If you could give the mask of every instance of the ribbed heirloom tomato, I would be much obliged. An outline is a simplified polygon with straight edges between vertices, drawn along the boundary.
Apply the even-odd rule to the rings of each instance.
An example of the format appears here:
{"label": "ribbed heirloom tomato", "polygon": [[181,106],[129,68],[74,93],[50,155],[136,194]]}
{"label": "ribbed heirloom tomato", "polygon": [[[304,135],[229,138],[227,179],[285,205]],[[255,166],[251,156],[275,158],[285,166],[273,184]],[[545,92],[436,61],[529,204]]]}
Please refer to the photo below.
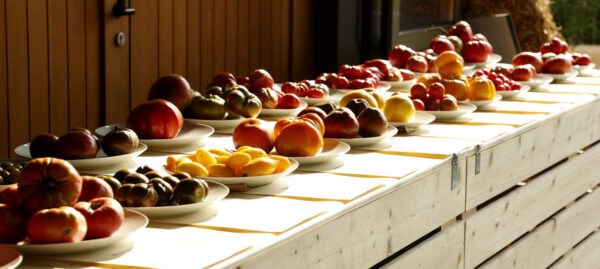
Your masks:
{"label": "ribbed heirloom tomato", "polygon": [[64,207],[45,209],[39,211],[32,216],[28,224],[27,234],[32,243],[36,244],[53,243],[79,242],[83,240],[87,231],[87,225],[85,217],[78,211],[71,207],[64,206]]}
{"label": "ribbed heirloom tomato", "polygon": [[454,51],[445,51],[438,56],[434,62],[437,69],[442,78],[446,79],[459,77],[462,73],[464,62],[463,58]]}
{"label": "ribbed heirloom tomato", "polygon": [[492,81],[486,78],[478,77],[473,77],[469,82],[469,99],[473,101],[480,100],[490,100],[494,98],[496,94],[495,86]]}
{"label": "ribbed heirloom tomato", "polygon": [[320,152],[323,146],[323,142],[324,124],[320,117],[312,113],[302,115],[301,117],[291,117],[282,119],[277,122],[274,129],[275,143],[275,147],[279,155],[288,156],[313,156]]}
{"label": "ribbed heirloom tomato", "polygon": [[22,169],[18,183],[17,194],[20,205],[24,207],[28,212],[33,213],[46,208],[54,208],[64,206],[71,206],[77,201],[82,189],[82,178],[71,164],[63,160],[54,158],[38,158],[31,161]]}
{"label": "ribbed heirloom tomato", "polygon": [[135,131],[136,134],[142,139],[169,139],[175,137],[182,127],[183,125],[183,117],[179,109],[172,103],[163,99],[157,99],[143,103],[136,107],[129,115],[127,119],[127,127]]}

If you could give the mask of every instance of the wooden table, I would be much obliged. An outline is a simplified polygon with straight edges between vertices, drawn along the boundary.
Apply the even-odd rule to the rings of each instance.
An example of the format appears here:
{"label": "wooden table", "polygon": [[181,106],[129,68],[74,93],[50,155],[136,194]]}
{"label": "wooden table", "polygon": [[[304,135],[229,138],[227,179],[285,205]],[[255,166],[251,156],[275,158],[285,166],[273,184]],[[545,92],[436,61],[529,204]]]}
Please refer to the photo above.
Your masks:
{"label": "wooden table", "polygon": [[[526,93],[516,100],[508,100],[459,120],[431,124],[412,133],[397,135],[385,143],[350,152],[333,162],[300,168],[298,172],[268,185],[252,189],[245,193],[235,193],[202,212],[171,218],[151,221],[149,226],[116,245],[95,252],[64,256],[44,257],[25,257],[24,268],[55,266],[66,267],[91,266],[109,268],[209,268],[213,267],[264,268],[363,268],[376,265],[404,268],[471,268],[481,265],[486,268],[534,268],[538,267],[577,268],[586,264],[600,265],[600,233],[594,232],[600,224],[600,192],[595,188],[599,183],[600,146],[593,144],[600,139],[600,77],[578,77],[568,84],[550,85],[537,92]],[[158,168],[165,160],[166,154],[149,152],[136,160],[138,164],[149,164]],[[233,147],[230,136],[217,134],[206,140],[207,148]]]}

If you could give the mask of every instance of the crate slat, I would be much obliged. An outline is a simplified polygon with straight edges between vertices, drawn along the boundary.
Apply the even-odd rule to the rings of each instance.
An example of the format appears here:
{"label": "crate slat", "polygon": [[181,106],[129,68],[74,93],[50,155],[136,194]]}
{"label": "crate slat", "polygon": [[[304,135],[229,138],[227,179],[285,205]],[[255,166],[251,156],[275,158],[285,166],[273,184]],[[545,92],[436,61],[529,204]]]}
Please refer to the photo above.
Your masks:
{"label": "crate slat", "polygon": [[597,268],[600,263],[600,255],[597,254],[600,253],[600,232],[597,231],[592,235],[584,241],[572,251],[567,254],[559,261],[550,268],[553,269],[561,269],[584,268]]}

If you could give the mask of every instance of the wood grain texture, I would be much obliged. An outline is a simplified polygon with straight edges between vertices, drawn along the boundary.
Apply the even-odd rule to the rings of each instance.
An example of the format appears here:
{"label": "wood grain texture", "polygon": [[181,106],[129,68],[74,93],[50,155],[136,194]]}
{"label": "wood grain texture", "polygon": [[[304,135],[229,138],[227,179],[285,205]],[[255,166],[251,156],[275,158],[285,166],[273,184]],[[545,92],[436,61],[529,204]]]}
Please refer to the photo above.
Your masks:
{"label": "wood grain texture", "polygon": [[7,52],[7,64],[9,120],[9,146],[12,152],[15,147],[28,141],[30,136],[29,129],[29,92],[28,73],[27,30],[27,6],[25,1],[17,0],[6,0],[6,26]]}
{"label": "wood grain texture", "polygon": [[[129,50],[129,46],[118,47],[115,42],[115,34],[122,32],[129,37],[129,17],[115,18],[112,15],[113,1],[105,0],[103,12],[104,22],[104,47],[105,63],[104,67],[105,95],[104,109],[105,113],[105,124],[121,123],[125,121],[130,109],[130,70],[129,65],[130,59]],[[131,43],[131,38],[128,38],[127,43]]]}
{"label": "wood grain texture", "polygon": [[271,45],[272,29],[272,0],[260,0],[260,9],[258,14],[259,18],[254,17],[255,19],[259,19],[260,21],[259,35],[255,36],[260,39],[260,58],[259,64],[262,69],[270,70],[271,64],[271,55],[272,43]]}
{"label": "wood grain texture", "polygon": [[[290,11],[291,4],[291,0],[282,0],[281,3],[281,29],[282,33],[281,40],[281,51],[279,55],[280,60],[281,76],[282,76],[279,81],[283,82],[291,80],[290,73],[291,68],[290,65],[290,40],[291,36],[290,27],[292,18],[291,9]],[[305,79],[309,79],[309,77],[305,77]]]}
{"label": "wood grain texture", "polygon": [[579,245],[560,259],[557,263],[550,267],[552,269],[562,269],[585,268],[597,268],[600,263],[600,255],[597,254],[600,253],[600,232],[596,231],[591,236],[587,238]]}
{"label": "wood grain texture", "polygon": [[158,61],[159,75],[163,75],[173,73],[173,10],[173,0],[162,0],[158,2]]}
{"label": "wood grain texture", "polygon": [[237,64],[236,76],[247,76],[250,71],[249,68],[249,38],[251,14],[250,13],[250,1],[238,0],[238,13],[237,20],[238,24],[237,29],[238,29]]}
{"label": "wood grain texture", "polygon": [[51,132],[60,135],[68,130],[69,122],[69,108],[68,104],[69,96],[67,41],[67,23],[66,0],[52,0],[48,2],[48,28],[49,50],[49,70],[50,104],[50,126]]}
{"label": "wood grain texture", "polygon": [[103,21],[102,15],[103,13],[103,3],[96,0],[85,0],[85,20],[86,30],[85,34],[86,42],[86,76],[87,120],[87,127],[92,130],[103,124],[104,118],[103,104],[104,102],[103,84],[102,78],[103,72],[102,64],[104,57],[101,41],[103,33],[101,32]]}
{"label": "wood grain texture", "polygon": [[200,52],[201,72],[200,87],[205,87],[212,80],[214,69],[213,59],[214,49],[213,37],[214,31],[213,27],[214,23],[214,4],[213,0],[201,0],[200,18],[201,22],[201,33]]}
{"label": "wood grain texture", "polygon": [[131,17],[131,64],[131,107],[133,108],[147,100],[148,92],[152,84],[158,76],[158,33],[157,16],[158,0],[138,0],[131,3],[136,10],[136,14]]}
{"label": "wood grain texture", "polygon": [[187,0],[173,0],[173,68],[173,72],[182,76],[187,77],[187,11],[186,13],[187,5]]}
{"label": "wood grain texture", "polygon": [[200,83],[201,70],[200,49],[200,38],[201,32],[200,17],[201,11],[200,9],[201,5],[200,0],[188,0],[187,7],[187,72],[187,79],[193,89],[199,90],[201,86]]}
{"label": "wood grain texture", "polygon": [[225,64],[226,42],[226,19],[227,19],[225,15],[227,11],[226,6],[226,2],[223,0],[214,0],[214,11],[213,40],[214,51],[213,58],[213,76],[218,73],[223,72],[227,72]]}
{"label": "wood grain texture", "polygon": [[69,128],[80,127],[87,127],[87,113],[86,83],[85,42],[85,10],[84,1],[78,0],[67,0],[67,14],[68,60],[69,110]]}
{"label": "wood grain texture", "polygon": [[30,125],[32,137],[38,134],[49,132],[49,111],[48,58],[47,5],[45,0],[30,0],[28,3],[28,44],[29,48],[28,52],[29,66],[29,86],[30,100]]}
{"label": "wood grain texture", "polygon": [[270,27],[271,31],[270,44],[271,47],[270,52],[270,67],[269,69],[273,77],[276,82],[282,82],[281,61],[281,48],[283,35],[281,21],[283,16],[281,12],[281,1],[271,1],[271,20]]}
{"label": "wood grain texture", "polygon": [[300,80],[313,77],[314,67],[314,48],[313,44],[314,40],[314,20],[309,18],[314,18],[314,1],[292,1],[292,7],[293,13],[291,14],[292,20],[291,35],[291,57],[290,61],[291,71],[291,80]]}
{"label": "wood grain texture", "polygon": [[6,51],[7,47],[6,40],[6,31],[5,0],[0,0],[0,157],[6,157],[10,156],[9,141],[9,123],[8,121],[9,115],[7,75],[7,60]]}
{"label": "wood grain texture", "polygon": [[224,17],[226,18],[225,25],[225,30],[224,34],[226,38],[225,49],[225,69],[226,71],[234,74],[236,76],[240,76],[236,73],[237,69],[237,59],[238,55],[237,46],[239,45],[238,36],[238,5],[237,0],[225,0],[226,8],[226,12]]}
{"label": "wood grain texture", "polygon": [[261,34],[261,24],[260,13],[262,2],[261,0],[252,1],[249,8],[250,12],[249,25],[250,25],[249,34],[249,70],[248,75],[250,75],[253,70],[261,68]]}

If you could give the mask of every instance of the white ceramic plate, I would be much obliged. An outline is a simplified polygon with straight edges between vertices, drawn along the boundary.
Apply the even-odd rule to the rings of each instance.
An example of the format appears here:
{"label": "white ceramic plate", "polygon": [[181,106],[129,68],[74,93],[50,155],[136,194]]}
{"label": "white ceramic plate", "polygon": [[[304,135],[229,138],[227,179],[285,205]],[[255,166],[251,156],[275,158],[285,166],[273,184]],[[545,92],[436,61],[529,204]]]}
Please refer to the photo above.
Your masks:
{"label": "white ceramic plate", "polygon": [[415,84],[417,80],[416,78],[411,80],[397,81],[385,81],[385,83],[389,84],[391,87],[391,89],[403,89],[408,88]]}
{"label": "white ceramic plate", "polygon": [[544,75],[540,74],[537,74],[535,78],[533,80],[529,81],[515,81],[517,82],[524,86],[528,86],[532,89],[534,89],[551,83],[555,79],[551,76]]}
{"label": "white ceramic plate", "polygon": [[[184,122],[183,127],[175,137],[171,139],[139,139],[140,143],[147,145],[149,149],[156,150],[167,150],[173,148],[198,145],[203,139],[213,134],[215,130],[211,127],[206,125],[186,122]],[[102,137],[116,127],[121,128],[125,128],[127,124],[114,124],[100,127],[95,130],[95,133]]]}
{"label": "white ceramic plate", "polygon": [[446,120],[458,118],[468,114],[471,113],[477,109],[478,108],[474,105],[467,103],[459,103],[458,106],[458,110],[456,111],[425,111],[428,113],[433,114],[436,118],[436,120]]}
{"label": "white ceramic plate", "polygon": [[351,147],[348,144],[331,139],[324,139],[324,144],[323,148],[321,152],[314,156],[302,157],[288,157],[288,158],[296,160],[300,165],[304,165],[317,163],[321,163],[329,161],[335,159],[349,151]]}
{"label": "white ceramic plate", "polygon": [[[142,154],[148,147],[144,144],[140,142],[138,149],[132,153],[114,156],[106,156],[100,149],[96,158],[84,159],[66,160],[79,170],[95,170],[120,164],[129,161]],[[30,144],[29,143],[18,146],[14,151],[17,155],[24,158],[31,158],[31,156],[29,148]]]}
{"label": "white ceramic plate", "polygon": [[338,98],[334,96],[326,96],[323,98],[313,98],[303,97],[299,97],[300,100],[307,103],[308,106],[313,106],[317,104],[330,101],[339,102],[339,101],[341,97]]}
{"label": "white ceramic plate", "polygon": [[495,103],[501,100],[502,98],[502,96],[498,94],[496,94],[494,98],[490,100],[486,100],[470,101],[461,101],[458,103],[468,103],[474,105],[478,107],[482,107],[490,105]]}
{"label": "white ceramic plate", "polygon": [[555,74],[541,73],[544,75],[552,77],[555,81],[563,81],[571,78],[577,76],[579,72],[576,70],[573,69],[564,74]]}
{"label": "white ceramic plate", "polygon": [[0,268],[4,268],[9,269],[17,268],[21,263],[23,259],[23,257],[20,253],[13,249],[7,246],[0,246]]}
{"label": "white ceramic plate", "polygon": [[526,85],[521,85],[521,89],[520,90],[512,91],[496,91],[497,94],[503,96],[501,97],[505,99],[509,98],[512,98],[519,95],[519,94],[527,92],[531,89],[531,87]]}
{"label": "white ceramic plate", "polygon": [[183,121],[191,123],[202,124],[210,126],[216,130],[230,130],[232,131],[241,121],[245,119],[245,118],[232,119],[218,120],[195,119],[194,119],[186,118]]}
{"label": "white ceramic plate", "polygon": [[484,67],[488,65],[492,65],[497,63],[501,61],[502,57],[502,56],[498,54],[492,53],[486,62],[477,62],[479,63],[471,62],[465,62],[464,66],[466,67],[473,68],[472,66],[474,66],[476,68],[480,68]]}
{"label": "white ceramic plate", "polygon": [[125,218],[121,228],[109,237],[97,239],[86,240],[75,243],[34,244],[20,243],[16,245],[3,244],[23,253],[47,255],[66,254],[91,251],[109,246],[124,239],[136,231],[147,226],[149,219],[142,214],[134,211],[125,210]]}
{"label": "white ceramic plate", "polygon": [[398,131],[399,130],[395,127],[390,125],[388,125],[385,131],[382,135],[375,137],[367,137],[345,138],[330,138],[347,144],[351,147],[360,147],[375,144],[394,136]]}
{"label": "white ceramic plate", "polygon": [[593,68],[596,66],[595,63],[592,63],[588,65],[573,65],[573,69],[574,69],[581,72],[582,71]]}
{"label": "white ceramic plate", "polygon": [[418,128],[422,126],[430,123],[434,121],[436,117],[433,115],[427,112],[423,111],[416,111],[415,116],[408,122],[388,122],[390,126],[399,127],[414,128]]}
{"label": "white ceramic plate", "polygon": [[[379,86],[375,88],[376,91],[380,91],[384,92],[389,90],[391,87],[391,85],[386,81],[381,81]],[[335,91],[339,92],[346,93],[350,91],[356,90],[358,89],[333,89],[333,87],[330,91],[336,92]],[[416,76],[416,73],[415,74]],[[331,95],[331,92],[330,93]]]}
{"label": "white ceramic plate", "polygon": [[259,116],[264,117],[279,117],[294,116],[296,115],[301,111],[308,106],[307,102],[300,100],[300,104],[301,103],[299,107],[294,109],[265,109],[263,108],[260,113]]}
{"label": "white ceramic plate", "polygon": [[268,184],[274,181],[291,173],[296,170],[299,164],[296,160],[290,159],[291,164],[289,168],[285,171],[280,173],[270,175],[249,177],[198,177],[208,180],[213,181],[224,184],[240,184],[242,183],[247,185],[250,187],[256,187]]}
{"label": "white ceramic plate", "polygon": [[188,204],[182,205],[166,206],[144,207],[126,207],[126,209],[139,212],[143,214],[149,218],[159,218],[163,217],[174,216],[199,211],[203,208],[210,205],[215,202],[221,200],[226,197],[229,193],[229,189],[224,185],[220,183],[206,180],[209,186],[209,191],[207,197],[202,201],[198,203]]}

